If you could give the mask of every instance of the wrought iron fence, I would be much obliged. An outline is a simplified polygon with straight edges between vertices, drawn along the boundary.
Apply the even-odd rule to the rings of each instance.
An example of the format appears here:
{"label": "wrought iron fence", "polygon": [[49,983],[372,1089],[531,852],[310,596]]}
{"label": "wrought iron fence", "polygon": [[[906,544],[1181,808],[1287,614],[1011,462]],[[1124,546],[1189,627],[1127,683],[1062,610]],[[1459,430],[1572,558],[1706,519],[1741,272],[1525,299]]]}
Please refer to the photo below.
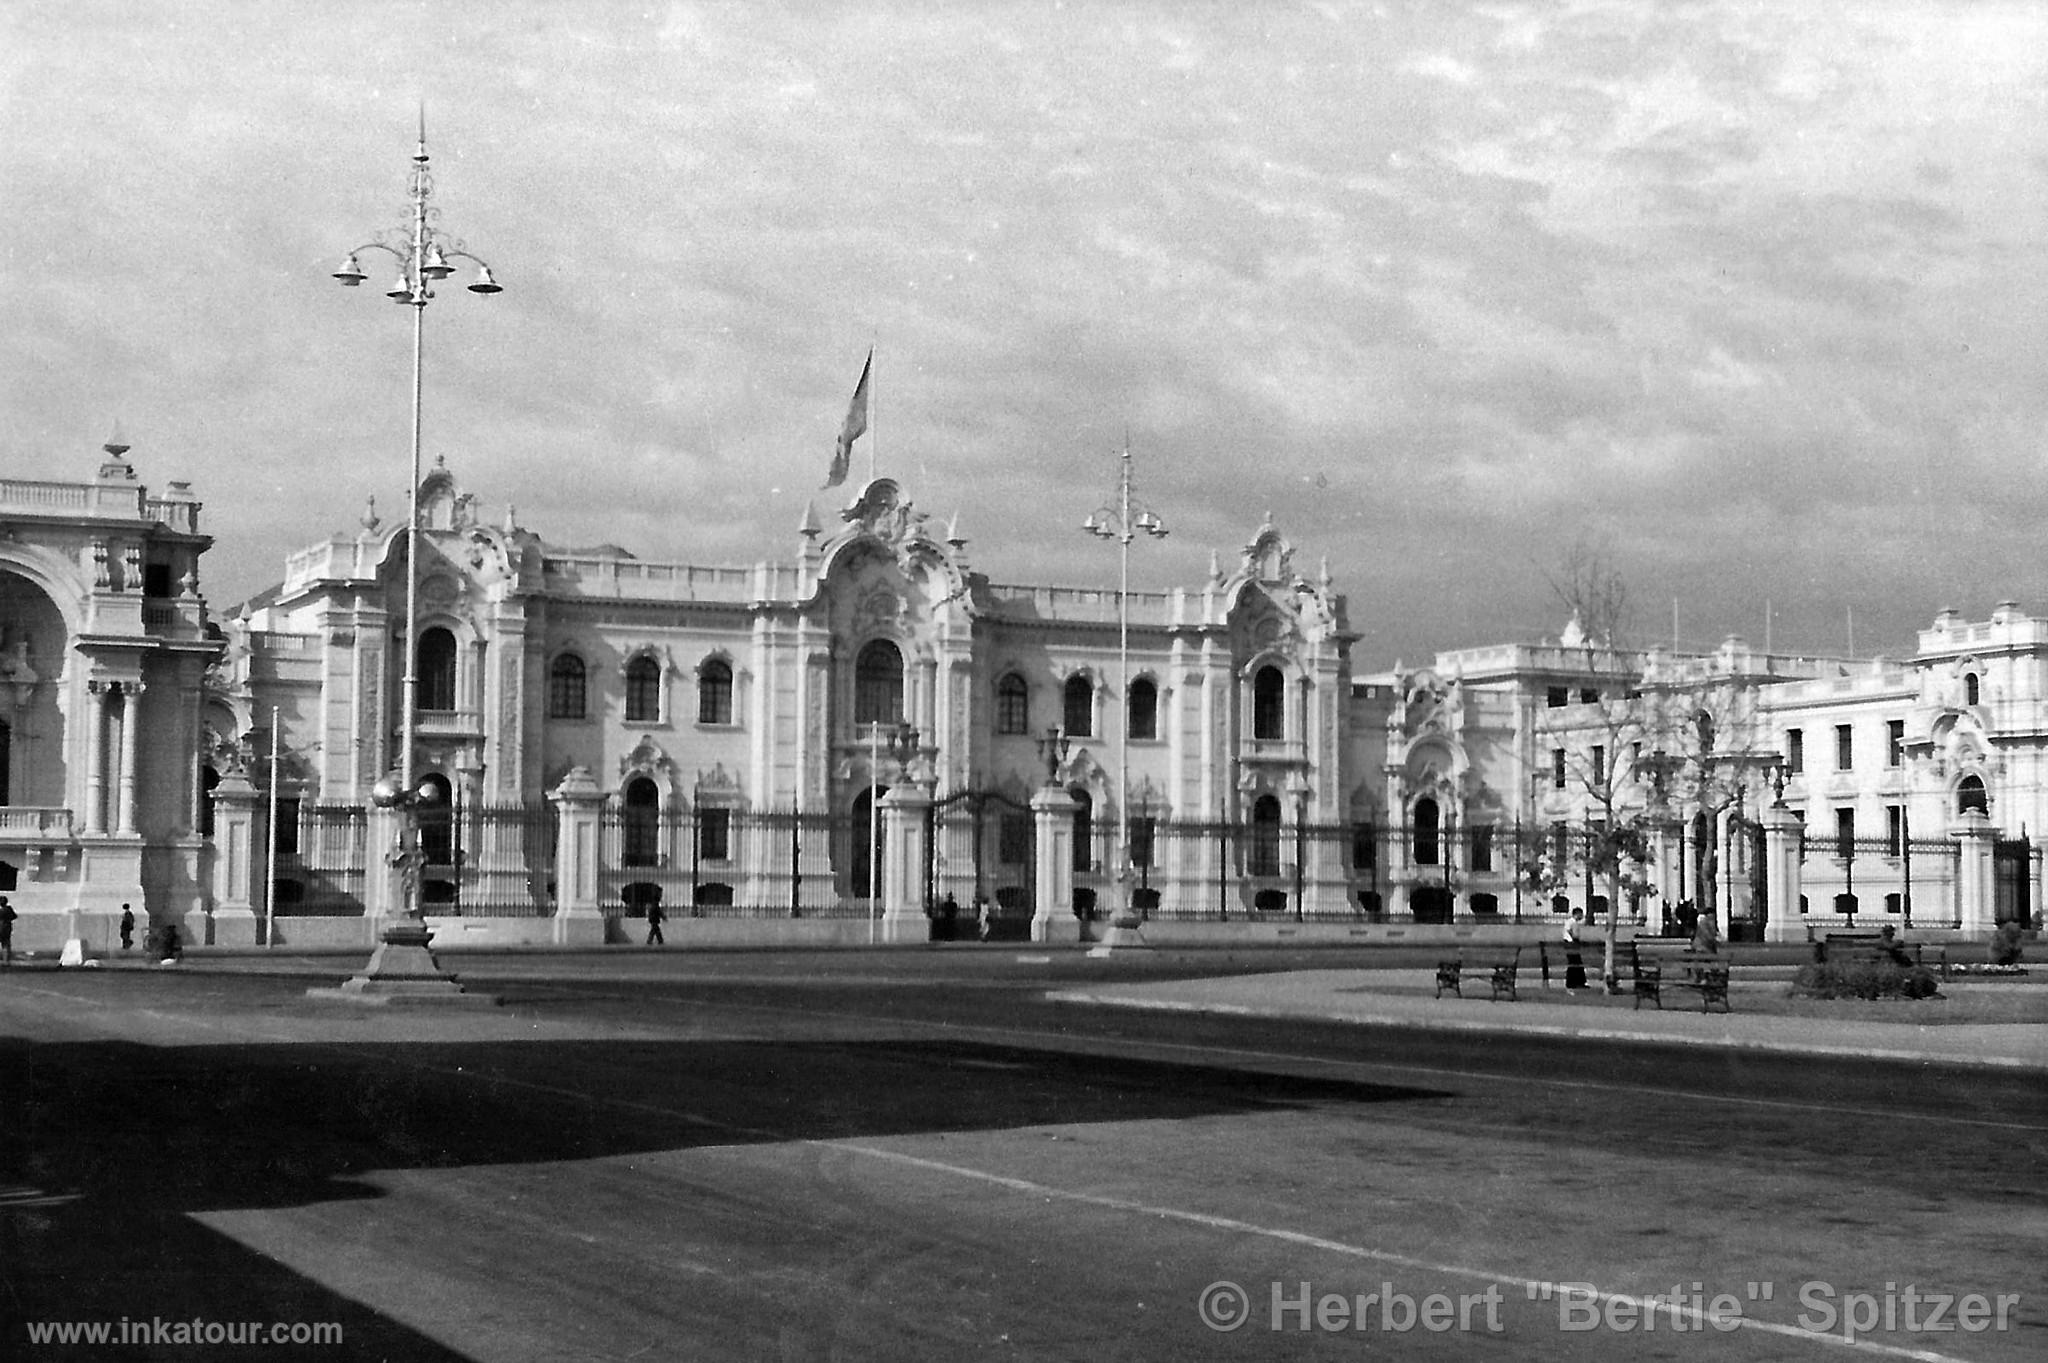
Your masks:
{"label": "wrought iron fence", "polygon": [[544,916],[553,912],[557,810],[549,803],[525,805],[454,806],[451,810],[422,812],[419,832],[423,863],[420,892],[422,909],[427,914],[473,917]]}
{"label": "wrought iron fence", "polygon": [[1860,916],[1927,926],[1955,926],[1961,921],[1958,888],[1960,846],[1949,838],[1839,837],[1808,831],[1800,836],[1801,913],[1838,915],[1850,919]]}
{"label": "wrought iron fence", "polygon": [[628,807],[609,805],[601,818],[601,905],[608,915],[641,916],[656,903],[671,917],[743,918],[780,917],[862,917],[870,914],[878,844],[864,821],[849,816],[709,807],[661,810]]}
{"label": "wrought iron fence", "polygon": [[361,805],[298,805],[295,818],[288,813],[276,831],[277,855],[273,878],[271,911],[278,916],[345,916],[364,912],[368,814]]}

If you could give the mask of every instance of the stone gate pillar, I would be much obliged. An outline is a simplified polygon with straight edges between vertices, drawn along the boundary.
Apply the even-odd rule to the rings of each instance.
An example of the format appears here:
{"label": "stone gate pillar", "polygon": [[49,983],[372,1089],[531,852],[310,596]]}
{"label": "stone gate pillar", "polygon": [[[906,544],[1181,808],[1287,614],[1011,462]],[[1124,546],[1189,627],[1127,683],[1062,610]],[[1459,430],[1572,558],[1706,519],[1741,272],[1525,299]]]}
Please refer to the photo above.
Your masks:
{"label": "stone gate pillar", "polygon": [[1029,800],[1034,822],[1034,914],[1031,925],[1031,939],[1036,942],[1080,940],[1080,925],[1073,913],[1074,816],[1079,804],[1063,787],[1048,785],[1038,790]]}
{"label": "stone gate pillar", "polygon": [[934,802],[929,784],[914,780],[891,787],[882,799],[883,842],[881,939],[888,944],[929,941],[930,929],[924,901],[924,875],[929,849],[927,815]]}
{"label": "stone gate pillar", "polygon": [[[267,895],[267,888],[257,885],[265,873],[265,849],[258,844],[256,810],[261,795],[244,772],[229,771],[213,791],[215,856],[208,944],[246,946],[257,944],[256,907]],[[195,941],[185,921],[172,919],[186,943]],[[149,928],[158,929],[165,925],[152,913]]]}
{"label": "stone gate pillar", "polygon": [[1965,934],[1988,937],[1995,927],[1996,897],[1994,859],[1997,830],[1983,810],[1964,811],[1950,830],[1950,836],[1958,842],[1957,893],[1956,908],[1959,929]]}
{"label": "stone gate pillar", "polygon": [[606,932],[602,913],[601,816],[606,795],[588,768],[577,765],[562,780],[548,796],[559,814],[555,848],[553,941],[560,946],[603,943]]}
{"label": "stone gate pillar", "polygon": [[1761,821],[1764,827],[1767,918],[1765,937],[1767,941],[1798,941],[1806,938],[1806,925],[1800,910],[1800,897],[1803,892],[1800,853],[1802,823],[1798,816],[1783,805],[1775,805],[1765,811]]}

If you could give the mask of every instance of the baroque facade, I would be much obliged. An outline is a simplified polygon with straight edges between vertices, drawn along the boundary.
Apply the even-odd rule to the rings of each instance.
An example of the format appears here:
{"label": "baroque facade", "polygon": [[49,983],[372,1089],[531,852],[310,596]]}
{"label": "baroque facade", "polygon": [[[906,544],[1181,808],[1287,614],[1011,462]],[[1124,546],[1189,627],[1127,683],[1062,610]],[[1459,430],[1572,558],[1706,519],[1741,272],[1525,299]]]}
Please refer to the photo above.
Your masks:
{"label": "baroque facade", "polygon": [[[936,805],[926,890],[964,906],[988,897],[1010,914],[1034,917],[1035,798],[1056,786],[1075,840],[1060,866],[1079,902],[1109,905],[1119,826],[1137,825],[1149,902],[1164,910],[1185,898],[1250,913],[1277,894],[1297,908],[1344,915],[1356,901],[1341,847],[1320,837],[1314,866],[1260,854],[1299,826],[1342,826],[1353,809],[1349,629],[1327,570],[1312,579],[1295,570],[1292,547],[1270,524],[1259,527],[1228,573],[1217,563],[1199,586],[1128,594],[1129,680],[1120,677],[1117,593],[1101,589],[999,584],[974,568],[958,528],[940,529],[887,478],[868,483],[828,528],[807,510],[790,560],[735,566],[650,562],[617,547],[558,548],[507,514],[492,522],[443,466],[422,483],[417,764],[429,802],[456,811],[440,858],[475,873],[489,855],[491,811],[540,807],[569,780],[604,797],[613,828],[599,897],[607,907],[657,894],[672,912],[740,906],[814,916],[868,909],[882,880],[869,848],[878,795],[919,784]],[[293,810],[361,809],[375,780],[393,768],[404,673],[405,536],[369,515],[358,530],[293,554],[282,583],[227,614],[227,684],[208,712],[221,748],[262,753],[275,715],[281,788]],[[1166,832],[1189,820],[1260,825],[1258,848]],[[463,913],[465,877],[428,868],[428,901]],[[547,885],[530,879],[531,909],[543,911]],[[1127,765],[1128,809],[1115,777]]]}

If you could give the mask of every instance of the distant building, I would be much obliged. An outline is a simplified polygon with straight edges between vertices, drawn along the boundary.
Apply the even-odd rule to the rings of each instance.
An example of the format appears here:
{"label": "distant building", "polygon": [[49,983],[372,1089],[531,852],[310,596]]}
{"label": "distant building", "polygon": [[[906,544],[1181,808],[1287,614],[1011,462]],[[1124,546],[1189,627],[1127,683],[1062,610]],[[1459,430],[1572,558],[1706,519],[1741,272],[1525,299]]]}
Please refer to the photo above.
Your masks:
{"label": "distant building", "polygon": [[15,944],[34,951],[85,933],[102,942],[125,902],[156,926],[202,916],[210,898],[209,806],[195,763],[205,674],[220,652],[198,589],[200,558],[211,542],[198,529],[200,502],[178,481],[158,496],[139,483],[123,443],[106,445],[96,473],[79,481],[0,479],[0,817],[0,888],[20,915]]}

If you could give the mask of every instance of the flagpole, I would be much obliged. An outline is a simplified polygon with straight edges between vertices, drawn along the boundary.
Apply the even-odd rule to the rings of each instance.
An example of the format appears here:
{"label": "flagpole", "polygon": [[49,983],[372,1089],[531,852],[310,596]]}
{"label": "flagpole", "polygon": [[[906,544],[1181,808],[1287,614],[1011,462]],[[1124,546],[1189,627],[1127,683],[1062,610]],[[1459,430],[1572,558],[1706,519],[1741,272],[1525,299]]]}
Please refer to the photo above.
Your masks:
{"label": "flagpole", "polygon": [[870,793],[869,823],[865,832],[868,841],[867,850],[870,862],[869,888],[870,892],[870,923],[869,946],[876,944],[876,921],[879,905],[879,872],[878,859],[875,854],[875,821],[878,816],[878,786],[879,766],[878,743],[879,722],[870,726]]}
{"label": "flagpole", "polygon": [[871,336],[871,348],[868,373],[869,378],[868,397],[869,483],[876,479],[878,436],[878,407],[872,375],[872,361],[878,345],[878,332]]}

